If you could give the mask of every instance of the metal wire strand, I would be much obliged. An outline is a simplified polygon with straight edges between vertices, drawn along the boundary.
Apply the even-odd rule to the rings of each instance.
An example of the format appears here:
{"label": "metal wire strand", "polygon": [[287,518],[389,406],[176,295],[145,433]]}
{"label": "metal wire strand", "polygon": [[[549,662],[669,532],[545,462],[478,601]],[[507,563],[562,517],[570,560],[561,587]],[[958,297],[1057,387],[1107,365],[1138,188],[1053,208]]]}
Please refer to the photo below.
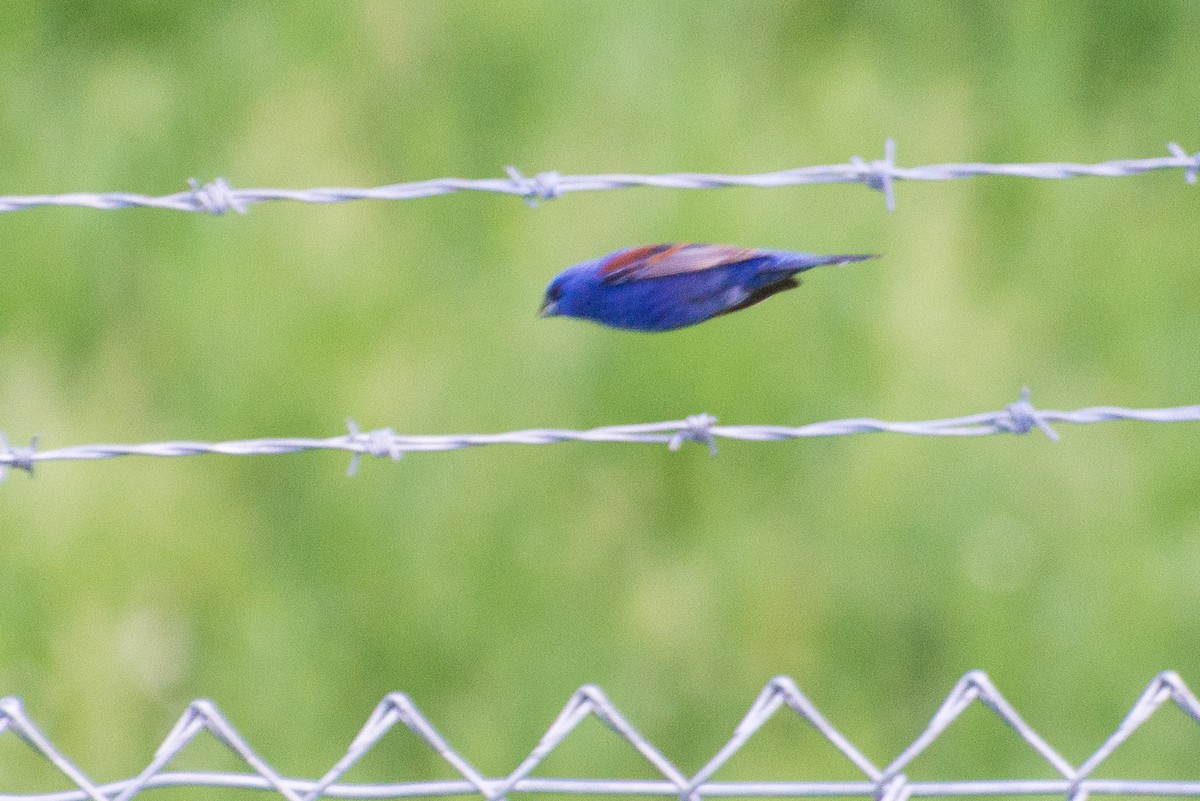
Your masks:
{"label": "metal wire strand", "polygon": [[1023,389],[1018,400],[1001,410],[953,418],[913,422],[892,422],[868,418],[853,418],[814,423],[797,427],[770,425],[718,425],[717,419],[707,414],[694,415],[683,420],[593,428],[588,430],[532,429],[491,434],[401,435],[389,428],[363,432],[351,419],[347,434],[322,439],[302,438],[258,439],[221,442],[172,441],[143,444],[96,444],[37,451],[35,437],[30,446],[10,446],[0,435],[0,480],[9,467],[32,473],[35,464],[50,461],[95,460],[129,456],[177,457],[213,454],[240,456],[284,454],[315,450],[335,450],[353,453],[347,473],[354,476],[363,455],[398,460],[410,452],[445,451],[492,445],[543,445],[567,442],[607,442],[665,444],[674,452],[687,440],[705,444],[715,456],[719,439],[761,442],[882,432],[920,436],[972,437],[1006,433],[1024,434],[1036,429],[1052,440],[1060,438],[1051,423],[1088,424],[1124,420],[1164,423],[1200,421],[1200,405],[1153,409],[1131,409],[1109,406],[1090,407],[1071,411],[1038,410],[1030,402],[1028,389]]}
{"label": "metal wire strand", "polygon": [[162,196],[122,192],[0,196],[0,212],[25,210],[43,206],[73,206],[104,210],[143,207],[219,215],[231,211],[245,215],[251,205],[275,201],[314,203],[336,203],[364,200],[401,201],[469,191],[498,193],[523,198],[530,207],[568,193],[647,187],[690,190],[735,187],[770,188],[808,184],[859,183],[883,193],[887,210],[894,210],[896,181],[945,181],[981,176],[1000,176],[1037,179],[1061,179],[1079,177],[1126,177],[1156,170],[1183,169],[1187,183],[1195,185],[1200,167],[1200,153],[1188,154],[1178,143],[1168,143],[1169,156],[1138,159],[1121,159],[1092,164],[1061,162],[1004,164],[972,162],[903,167],[895,164],[896,148],[894,140],[886,140],[883,159],[867,161],[855,155],[848,163],[797,168],[760,174],[732,175],[707,173],[562,175],[552,170],[527,177],[511,165],[506,170],[508,178],[467,179],[450,177],[366,188],[331,187],[304,189],[255,188],[235,189],[222,176],[203,184],[195,178],[189,179],[190,190]]}

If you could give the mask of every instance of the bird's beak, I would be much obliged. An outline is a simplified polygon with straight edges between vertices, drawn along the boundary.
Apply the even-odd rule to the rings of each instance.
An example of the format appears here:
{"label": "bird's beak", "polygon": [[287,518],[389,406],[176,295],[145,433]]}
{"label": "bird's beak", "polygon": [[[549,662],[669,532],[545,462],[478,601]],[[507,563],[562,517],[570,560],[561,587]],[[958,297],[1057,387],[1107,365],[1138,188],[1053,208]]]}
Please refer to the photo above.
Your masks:
{"label": "bird's beak", "polygon": [[538,316],[542,318],[555,316],[559,314],[557,303],[547,300],[543,304],[539,311]]}

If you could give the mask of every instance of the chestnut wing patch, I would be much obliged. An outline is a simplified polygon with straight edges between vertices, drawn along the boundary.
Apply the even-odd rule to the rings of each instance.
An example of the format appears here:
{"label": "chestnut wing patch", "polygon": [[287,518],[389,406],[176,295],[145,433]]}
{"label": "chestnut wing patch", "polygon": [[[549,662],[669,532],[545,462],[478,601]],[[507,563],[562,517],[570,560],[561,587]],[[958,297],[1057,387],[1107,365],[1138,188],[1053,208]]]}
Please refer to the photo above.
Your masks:
{"label": "chestnut wing patch", "polygon": [[601,265],[599,272],[605,284],[617,284],[632,281],[665,277],[735,264],[764,255],[761,251],[722,245],[696,244],[655,244],[617,252]]}

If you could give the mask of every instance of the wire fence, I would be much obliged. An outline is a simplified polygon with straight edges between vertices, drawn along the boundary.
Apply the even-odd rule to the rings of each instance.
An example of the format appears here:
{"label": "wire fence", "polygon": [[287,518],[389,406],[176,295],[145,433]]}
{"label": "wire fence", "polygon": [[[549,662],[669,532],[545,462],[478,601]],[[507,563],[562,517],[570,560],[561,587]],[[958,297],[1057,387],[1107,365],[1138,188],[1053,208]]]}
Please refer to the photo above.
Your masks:
{"label": "wire fence", "polygon": [[[586,685],[574,693],[528,756],[504,777],[487,777],[449,743],[404,693],[391,693],[379,703],[341,757],[317,779],[285,778],[257,753],[210,699],[193,701],[143,770],[133,778],[99,784],[62,753],[27,715],[19,698],[0,699],[0,736],[7,732],[17,735],[75,786],[58,792],[17,793],[0,779],[0,801],[128,801],[145,789],[161,787],[210,787],[273,791],[290,801],[315,801],[319,798],[382,799],[470,795],[497,801],[512,793],[674,797],[686,801],[710,797],[861,797],[884,801],[904,801],[912,797],[1053,795],[1083,801],[1091,794],[1200,797],[1200,781],[1092,778],[1099,767],[1168,701],[1200,725],[1200,702],[1175,672],[1164,672],[1153,679],[1109,737],[1078,767],[1072,765],[1024,720],[981,670],[962,676],[921,734],[885,767],[877,766],[821,713],[789,677],[776,677],[766,684],[730,737],[696,773],[687,776],[628,721],[599,688]],[[932,744],[942,737],[965,710],[978,702],[1009,726],[1056,775],[1048,779],[909,781],[904,771]],[[859,781],[717,781],[714,776],[783,708],[789,709],[815,730],[864,776]],[[544,778],[531,775],[589,717],[595,717],[642,756],[661,778],[645,779]],[[462,778],[382,783],[343,783],[344,775],[399,725],[407,729],[451,767]],[[207,771],[169,772],[168,764],[205,730],[243,762],[248,770],[242,773]]]}
{"label": "wire fence", "polygon": [[[316,779],[284,777],[259,755],[211,700],[193,701],[138,775],[105,783],[96,782],[47,738],[16,697],[0,698],[0,737],[13,734],[54,767],[72,787],[56,792],[20,793],[0,779],[0,801],[129,801],[144,790],[162,787],[216,788],[273,791],[289,801],[315,801],[319,798],[384,799],[463,795],[498,801],[513,793],[672,797],[692,801],[707,797],[860,797],[886,801],[905,801],[911,797],[1052,795],[1083,801],[1091,794],[1200,797],[1200,781],[1093,778],[1098,768],[1168,701],[1200,725],[1200,702],[1174,671],[1155,676],[1110,736],[1082,763],[1074,767],[1029,725],[981,671],[971,671],[957,683],[919,737],[881,768],[821,714],[789,677],[776,677],[765,686],[729,738],[697,772],[688,776],[642,735],[597,686],[583,686],[572,696],[528,756],[504,777],[487,777],[440,734],[407,695],[392,692],[379,703],[340,759]],[[218,215],[269,202],[337,203],[361,200],[408,200],[465,192],[488,192],[521,197],[531,206],[571,193],[650,187],[677,189],[760,188],[855,182],[883,193],[888,211],[894,210],[897,181],[940,181],[985,176],[1043,179],[1132,176],[1158,170],[1183,170],[1187,184],[1197,184],[1200,156],[1169,142],[1169,156],[1093,163],[947,163],[913,167],[897,166],[895,142],[889,138],[879,161],[852,157],[848,163],[744,175],[698,173],[561,175],[550,170],[529,177],[509,166],[506,178],[445,178],[365,188],[237,189],[221,177],[205,184],[191,178],[188,191],[158,196],[121,192],[0,196],[0,213],[47,206],[107,209],[143,207]],[[1200,405],[1147,409],[1100,406],[1067,411],[1038,410],[1024,390],[1017,401],[998,411],[937,420],[893,422],[869,418],[847,418],[793,427],[770,425],[723,425],[706,413],[674,421],[577,430],[533,429],[493,434],[401,435],[389,428],[363,432],[350,420],[346,434],[327,438],[272,438],[219,442],[176,441],[126,445],[97,444],[38,451],[36,438],[27,446],[10,445],[0,435],[0,481],[10,467],[32,473],[35,463],[137,456],[174,457],[214,454],[241,456],[332,450],[352,453],[348,473],[353,476],[363,455],[399,460],[406,453],[453,450],[489,445],[538,445],[565,442],[610,442],[664,444],[674,451],[689,441],[705,444],[715,455],[718,439],[761,442],[868,433],[966,437],[1039,431],[1056,441],[1055,423],[1086,424],[1122,420],[1161,422],[1200,422]],[[904,771],[976,702],[998,716],[1055,774],[1051,779],[908,781]],[[718,781],[715,775],[785,707],[814,729],[864,776],[860,781]],[[595,717],[644,758],[660,777],[652,779],[543,778],[532,774],[589,717]],[[345,775],[399,725],[408,730],[450,766],[459,779],[345,784]],[[245,772],[169,771],[169,763],[205,731],[245,763]]]}
{"label": "wire fence", "polygon": [[898,181],[940,181],[982,176],[1000,176],[1041,179],[1061,179],[1077,177],[1126,177],[1151,171],[1183,169],[1188,183],[1195,184],[1200,173],[1200,152],[1189,154],[1177,143],[1168,143],[1169,157],[1115,160],[1091,164],[1059,162],[1010,164],[970,162],[907,167],[897,166],[895,141],[888,139],[883,159],[867,161],[855,155],[847,164],[804,167],[760,174],[734,175],[700,173],[563,175],[550,170],[527,178],[514,167],[507,167],[508,178],[477,179],[445,178],[366,188],[234,189],[223,177],[204,184],[190,178],[190,190],[158,197],[126,192],[0,196],[0,212],[24,210],[44,206],[72,206],[106,210],[131,207],[145,207],[220,215],[231,210],[244,215],[253,204],[275,201],[334,203],[362,200],[409,200],[469,191],[496,193],[521,197],[531,206],[570,193],[649,187],[677,189],[707,189],[733,187],[768,188],[808,184],[861,183],[884,194],[887,210],[895,210],[894,184]]}
{"label": "wire fence", "polygon": [[761,442],[882,432],[920,436],[972,437],[999,434],[1024,434],[1037,429],[1056,442],[1059,436],[1051,424],[1060,423],[1085,424],[1124,420],[1165,423],[1200,421],[1200,405],[1150,409],[1132,409],[1109,406],[1090,407],[1072,411],[1038,410],[1030,402],[1028,389],[1023,389],[1019,399],[999,411],[927,421],[892,422],[868,418],[848,418],[793,427],[770,425],[745,425],[723,426],[712,415],[700,414],[676,421],[600,427],[586,430],[532,429],[493,434],[399,435],[390,428],[361,432],[353,421],[348,421],[349,433],[327,438],[269,438],[221,442],[174,441],[142,444],[97,444],[38,451],[36,437],[29,446],[12,446],[0,434],[0,481],[10,467],[31,473],[38,462],[108,459],[125,456],[179,457],[213,454],[237,456],[275,455],[317,450],[345,451],[353,454],[347,473],[354,476],[363,455],[400,460],[406,453],[456,450],[491,445],[542,445],[566,442],[606,442],[667,444],[672,452],[688,441],[703,443],[715,456],[719,439]]}
{"label": "wire fence", "polygon": [[[407,200],[465,191],[490,192],[520,196],[532,205],[567,193],[648,186],[679,189],[703,189],[739,186],[768,187],[824,183],[862,183],[885,194],[888,210],[895,209],[894,183],[899,180],[936,181],[989,175],[1043,179],[1132,176],[1155,170],[1184,169],[1187,183],[1195,184],[1200,173],[1200,152],[1190,155],[1177,143],[1168,143],[1169,157],[1109,161],[1095,164],[1063,163],[949,163],[908,168],[896,166],[894,140],[885,142],[885,159],[867,162],[855,155],[848,164],[809,167],[752,175],[685,173],[658,175],[615,174],[567,176],[547,171],[528,178],[510,166],[507,179],[438,179],[370,188],[266,189],[234,189],[222,177],[203,185],[191,178],[189,191],[159,197],[129,193],[0,196],[0,212],[24,210],[42,206],[79,206],[100,209],[142,207],[221,214],[231,210],[245,214],[251,204],[282,200],[312,203],[333,203],[357,200]],[[1025,433],[1036,427],[1055,440],[1051,422],[1088,423],[1125,419],[1152,422],[1200,421],[1200,405],[1151,410],[1096,407],[1068,412],[1035,410],[1024,393],[1019,401],[998,412],[922,422],[891,422],[866,418],[845,419],[794,427],[767,425],[719,426],[715,418],[705,413],[675,421],[601,427],[587,430],[535,429],[494,434],[398,435],[390,428],[361,433],[351,420],[348,434],[326,438],[270,438],[222,442],[177,441],[130,445],[112,444],[85,445],[38,452],[35,438],[29,446],[10,446],[0,434],[0,481],[11,467],[32,473],[35,462],[104,459],[120,456],[272,455],[312,450],[339,450],[354,453],[348,472],[353,475],[363,454],[398,459],[408,452],[439,451],[498,444],[548,444],[568,441],[666,443],[675,451],[685,440],[703,442],[715,453],[717,439],[768,441],[861,433],[886,432],[928,436],[975,436],[1000,433]]]}

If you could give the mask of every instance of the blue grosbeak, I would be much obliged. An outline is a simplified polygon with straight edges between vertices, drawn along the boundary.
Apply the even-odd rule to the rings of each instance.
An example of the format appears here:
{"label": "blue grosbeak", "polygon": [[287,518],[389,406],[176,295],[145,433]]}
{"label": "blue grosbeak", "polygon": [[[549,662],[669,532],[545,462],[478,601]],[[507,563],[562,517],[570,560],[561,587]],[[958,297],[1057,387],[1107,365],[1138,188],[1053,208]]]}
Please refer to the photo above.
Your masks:
{"label": "blue grosbeak", "polygon": [[560,315],[589,319],[611,327],[642,331],[666,331],[691,325],[754,305],[773,295],[800,285],[795,274],[820,265],[850,263],[875,257],[871,254],[823,256],[805,253],[751,249],[709,244],[660,244],[627,249],[572,266],[555,277],[547,287],[540,314],[544,317]]}

